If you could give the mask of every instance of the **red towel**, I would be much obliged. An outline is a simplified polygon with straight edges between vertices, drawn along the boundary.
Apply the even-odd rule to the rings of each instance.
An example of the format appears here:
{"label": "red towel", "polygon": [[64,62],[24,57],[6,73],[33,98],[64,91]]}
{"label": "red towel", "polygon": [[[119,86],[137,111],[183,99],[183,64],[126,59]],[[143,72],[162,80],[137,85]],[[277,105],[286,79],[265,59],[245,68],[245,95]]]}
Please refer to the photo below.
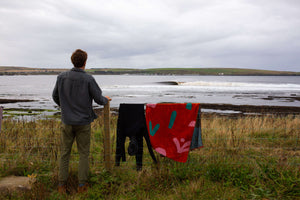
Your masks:
{"label": "red towel", "polygon": [[194,103],[183,103],[179,104],[147,104],[146,109],[146,121],[150,139],[153,148],[159,153],[167,157],[179,162],[186,162],[187,160],[193,134],[199,109],[200,104]]}

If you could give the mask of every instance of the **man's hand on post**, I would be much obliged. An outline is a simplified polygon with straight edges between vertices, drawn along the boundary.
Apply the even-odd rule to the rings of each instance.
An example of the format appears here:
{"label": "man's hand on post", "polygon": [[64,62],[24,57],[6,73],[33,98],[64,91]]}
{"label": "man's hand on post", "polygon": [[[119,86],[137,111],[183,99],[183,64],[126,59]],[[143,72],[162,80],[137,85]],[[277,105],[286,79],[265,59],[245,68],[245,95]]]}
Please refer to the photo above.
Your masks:
{"label": "man's hand on post", "polygon": [[104,96],[109,100],[107,101],[111,101],[112,99],[108,96]]}

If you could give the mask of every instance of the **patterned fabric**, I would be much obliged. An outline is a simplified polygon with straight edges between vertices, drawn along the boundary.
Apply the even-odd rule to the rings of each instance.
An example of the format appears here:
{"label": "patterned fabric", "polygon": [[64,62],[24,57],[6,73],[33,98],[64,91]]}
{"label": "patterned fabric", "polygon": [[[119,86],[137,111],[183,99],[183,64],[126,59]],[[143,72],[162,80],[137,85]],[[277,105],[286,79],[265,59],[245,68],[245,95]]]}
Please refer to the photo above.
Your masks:
{"label": "patterned fabric", "polygon": [[[201,133],[200,122],[200,104],[192,103],[194,104],[188,103],[184,104],[147,104],[146,109],[146,121],[151,143],[153,148],[162,155],[172,159],[179,162],[186,162],[188,157],[189,150],[191,149],[202,147]],[[193,144],[191,148],[192,142]]]}

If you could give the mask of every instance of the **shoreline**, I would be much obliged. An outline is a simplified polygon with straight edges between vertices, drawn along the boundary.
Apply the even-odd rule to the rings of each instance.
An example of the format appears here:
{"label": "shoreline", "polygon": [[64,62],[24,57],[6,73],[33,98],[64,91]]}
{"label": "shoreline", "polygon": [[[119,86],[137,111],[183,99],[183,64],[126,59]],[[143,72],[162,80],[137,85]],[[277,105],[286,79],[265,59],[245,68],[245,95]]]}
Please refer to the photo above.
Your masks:
{"label": "shoreline", "polygon": [[[233,68],[148,68],[144,69],[130,68],[95,68],[87,68],[85,72],[95,75],[128,75],[126,74],[135,75],[203,75],[226,76],[286,76],[300,76],[300,72],[290,71],[280,71],[257,69]],[[29,67],[7,66],[0,66],[0,75],[52,75],[56,75],[64,71],[70,70],[70,68],[35,68]]]}
{"label": "shoreline", "polygon": [[[257,105],[242,105],[228,104],[222,103],[220,104],[200,103],[201,111],[202,109],[202,114],[211,115],[215,114],[216,115],[244,116],[253,115],[271,115],[269,114],[276,115],[300,115],[300,107],[292,106],[294,107],[288,106],[279,106]],[[5,104],[23,102],[32,102],[37,100],[25,99],[0,99],[1,106],[4,107],[4,111],[12,112],[13,111],[12,115],[16,114],[16,112],[20,112],[20,114],[27,112],[26,116],[27,115],[34,114],[34,112],[38,111],[42,114],[46,114],[45,113],[50,110],[46,109],[37,109],[28,107],[24,108],[5,108]],[[118,107],[110,107],[111,115],[118,115]],[[95,112],[99,115],[101,115],[103,111],[103,107],[98,108],[94,108]],[[60,110],[51,110],[52,114],[56,115],[60,115]],[[166,102],[160,102],[163,103],[168,103]]]}
{"label": "shoreline", "polygon": [[239,111],[243,113],[251,113],[270,114],[300,114],[300,107],[282,106],[276,106],[256,105],[243,105],[223,104],[210,104],[202,103],[204,104],[200,104],[201,108],[209,109],[224,110],[228,110]]}
{"label": "shoreline", "polygon": [[13,103],[24,102],[32,102],[37,100],[25,99],[0,99],[0,103],[3,104]]}
{"label": "shoreline", "polygon": [[[244,105],[222,104],[216,104],[200,103],[201,111],[202,109],[201,113],[205,115],[217,115],[234,116],[238,116],[261,115],[284,115],[282,116],[291,115],[300,115],[300,107],[294,107],[276,106],[254,105]],[[118,108],[111,107],[110,110],[112,115],[118,115]],[[98,115],[102,114],[104,109],[102,108],[96,108],[95,111]],[[202,110],[205,109],[205,111]],[[224,112],[219,112],[222,111]]]}

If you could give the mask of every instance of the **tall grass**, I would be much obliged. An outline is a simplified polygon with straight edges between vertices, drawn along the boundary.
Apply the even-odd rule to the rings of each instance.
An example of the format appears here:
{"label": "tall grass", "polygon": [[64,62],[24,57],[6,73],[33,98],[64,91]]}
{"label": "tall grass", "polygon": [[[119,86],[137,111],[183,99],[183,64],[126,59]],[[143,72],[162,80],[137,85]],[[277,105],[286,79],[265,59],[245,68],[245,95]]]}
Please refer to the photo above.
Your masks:
{"label": "tall grass", "polygon": [[[25,198],[30,199],[263,199],[295,199],[300,198],[300,177],[299,173],[300,157],[300,116],[256,116],[243,117],[211,116],[202,116],[202,132],[204,148],[191,151],[187,163],[178,163],[169,159],[156,154],[159,161],[159,165],[154,165],[146,147],[144,151],[144,166],[141,172],[135,171],[135,158],[127,156],[127,162],[118,167],[114,167],[112,172],[105,171],[103,160],[103,120],[100,116],[92,125],[92,131],[90,162],[90,179],[91,187],[87,194],[76,194],[77,178],[78,154],[77,149],[73,147],[70,165],[69,189],[71,194],[67,196],[60,196],[56,191],[58,171],[58,163],[60,140],[60,121],[53,119],[29,121],[4,119],[0,139],[0,176],[17,175],[26,175],[37,174],[37,180],[32,191],[19,194],[6,194],[0,198],[21,199]],[[113,153],[115,148],[117,117],[112,117],[111,124],[111,137]]]}

